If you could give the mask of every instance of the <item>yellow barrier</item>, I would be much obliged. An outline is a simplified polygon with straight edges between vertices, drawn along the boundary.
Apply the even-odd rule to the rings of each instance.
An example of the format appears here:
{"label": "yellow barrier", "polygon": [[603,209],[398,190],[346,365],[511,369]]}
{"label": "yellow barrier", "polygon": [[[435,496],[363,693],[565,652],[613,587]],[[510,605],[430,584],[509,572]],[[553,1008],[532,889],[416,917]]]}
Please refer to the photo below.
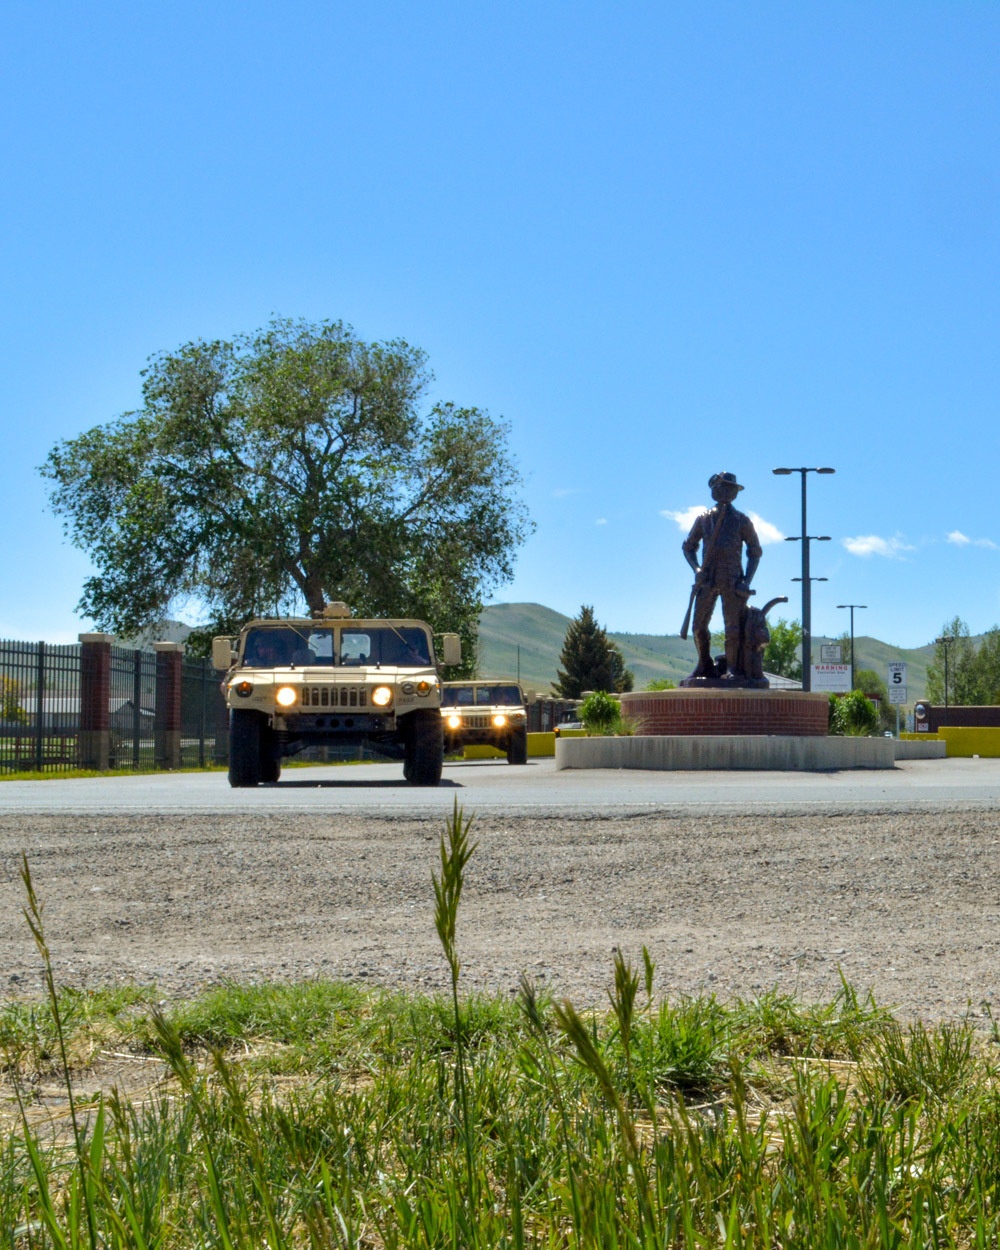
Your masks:
{"label": "yellow barrier", "polygon": [[970,757],[976,755],[983,757],[1000,757],[1000,728],[994,727],[964,726],[941,726],[938,731],[938,736],[944,739],[947,745],[947,756],[952,757]]}
{"label": "yellow barrier", "polygon": [[936,733],[901,733],[899,738],[907,740],[945,740],[948,757],[1000,757],[1000,727],[966,726],[941,726]]}
{"label": "yellow barrier", "polygon": [[[551,732],[528,733],[528,757],[553,757],[555,753],[555,735]],[[488,745],[466,745],[463,753],[464,759],[477,759],[506,758],[504,751]]]}

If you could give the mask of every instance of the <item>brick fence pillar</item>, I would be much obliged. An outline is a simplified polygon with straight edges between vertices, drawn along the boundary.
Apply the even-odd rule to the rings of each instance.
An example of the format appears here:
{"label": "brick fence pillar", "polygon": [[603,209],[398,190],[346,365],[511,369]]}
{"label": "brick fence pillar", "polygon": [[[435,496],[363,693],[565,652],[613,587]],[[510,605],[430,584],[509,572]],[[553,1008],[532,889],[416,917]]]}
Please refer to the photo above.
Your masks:
{"label": "brick fence pillar", "polygon": [[110,754],[110,679],[112,635],[103,633],[86,633],[78,636],[81,646],[80,728],[80,763],[82,768],[103,771],[108,771]]}
{"label": "brick fence pillar", "polygon": [[229,756],[229,710],[224,696],[221,692],[220,681],[216,680],[211,683],[213,687],[210,704],[214,726],[214,742],[213,759],[216,764],[223,764],[228,762]]}
{"label": "brick fence pillar", "polygon": [[168,770],[178,769],[181,764],[181,692],[183,644],[176,642],[159,641],[152,644],[156,657],[156,692],[154,734],[154,759],[156,768]]}

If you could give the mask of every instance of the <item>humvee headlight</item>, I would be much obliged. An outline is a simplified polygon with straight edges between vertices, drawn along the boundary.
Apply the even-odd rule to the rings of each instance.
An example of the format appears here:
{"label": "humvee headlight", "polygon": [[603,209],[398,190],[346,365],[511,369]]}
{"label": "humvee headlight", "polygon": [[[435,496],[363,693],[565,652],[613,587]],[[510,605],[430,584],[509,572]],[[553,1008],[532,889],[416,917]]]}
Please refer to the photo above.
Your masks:
{"label": "humvee headlight", "polygon": [[460,715],[456,714],[451,714],[447,719],[448,727],[453,730],[461,729],[462,725],[462,719]]}
{"label": "humvee headlight", "polygon": [[426,680],[422,680],[418,682],[416,687],[418,695],[423,696],[428,695],[432,688],[432,683]]}
{"label": "humvee headlight", "polygon": [[392,689],[387,686],[379,686],[374,689],[371,696],[373,705],[382,708],[389,706],[392,700]]}
{"label": "humvee headlight", "polygon": [[282,707],[287,708],[292,706],[296,703],[298,696],[295,688],[290,686],[281,686],[276,690],[275,697],[276,702]]}
{"label": "humvee headlight", "polygon": [[244,698],[249,697],[253,690],[253,683],[247,680],[242,680],[233,684],[232,689],[238,696]]}
{"label": "humvee headlight", "polygon": [[495,714],[492,718],[493,725],[498,728],[503,728],[507,723],[507,716],[504,714]]}
{"label": "humvee headlight", "polygon": [[401,690],[403,694],[410,695],[414,693],[415,687],[413,682],[408,681],[401,684]]}

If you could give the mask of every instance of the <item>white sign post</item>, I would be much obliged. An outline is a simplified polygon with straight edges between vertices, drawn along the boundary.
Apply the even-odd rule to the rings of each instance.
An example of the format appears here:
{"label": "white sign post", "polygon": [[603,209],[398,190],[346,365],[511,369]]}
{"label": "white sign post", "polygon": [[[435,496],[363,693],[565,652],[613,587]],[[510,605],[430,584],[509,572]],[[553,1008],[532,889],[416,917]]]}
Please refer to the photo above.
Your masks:
{"label": "white sign post", "polygon": [[907,703],[907,666],[905,662],[889,662],[888,667],[888,691],[889,703],[896,706],[896,736],[899,737],[900,721],[899,707]]}
{"label": "white sign post", "polygon": [[850,666],[843,664],[822,663],[811,666],[812,675],[811,688],[813,692],[849,693],[851,687],[850,672]]}

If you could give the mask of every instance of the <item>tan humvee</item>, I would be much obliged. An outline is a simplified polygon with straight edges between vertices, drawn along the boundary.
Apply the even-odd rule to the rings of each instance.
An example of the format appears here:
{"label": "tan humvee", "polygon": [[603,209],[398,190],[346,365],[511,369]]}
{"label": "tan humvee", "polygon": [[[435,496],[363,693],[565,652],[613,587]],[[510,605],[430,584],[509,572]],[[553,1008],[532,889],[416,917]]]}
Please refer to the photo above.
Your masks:
{"label": "tan humvee", "polygon": [[[364,743],[387,758],[403,760],[405,779],[415,785],[436,785],[440,781],[443,758],[440,681],[432,631],[425,622],[409,619],[352,619],[345,604],[329,604],[321,617],[310,619],[256,619],[245,624],[238,638],[214,638],[212,651],[214,667],[227,670],[222,686],[230,712],[229,781],[236,788],[278,781],[281,759],[316,744]],[[461,643],[457,634],[442,635],[442,663],[450,665],[461,663]]]}
{"label": "tan humvee", "polygon": [[527,764],[527,714],[524,694],[518,683],[506,680],[447,682],[442,685],[441,706],[446,753],[454,753],[471,744],[487,744],[505,751],[509,764]]}

